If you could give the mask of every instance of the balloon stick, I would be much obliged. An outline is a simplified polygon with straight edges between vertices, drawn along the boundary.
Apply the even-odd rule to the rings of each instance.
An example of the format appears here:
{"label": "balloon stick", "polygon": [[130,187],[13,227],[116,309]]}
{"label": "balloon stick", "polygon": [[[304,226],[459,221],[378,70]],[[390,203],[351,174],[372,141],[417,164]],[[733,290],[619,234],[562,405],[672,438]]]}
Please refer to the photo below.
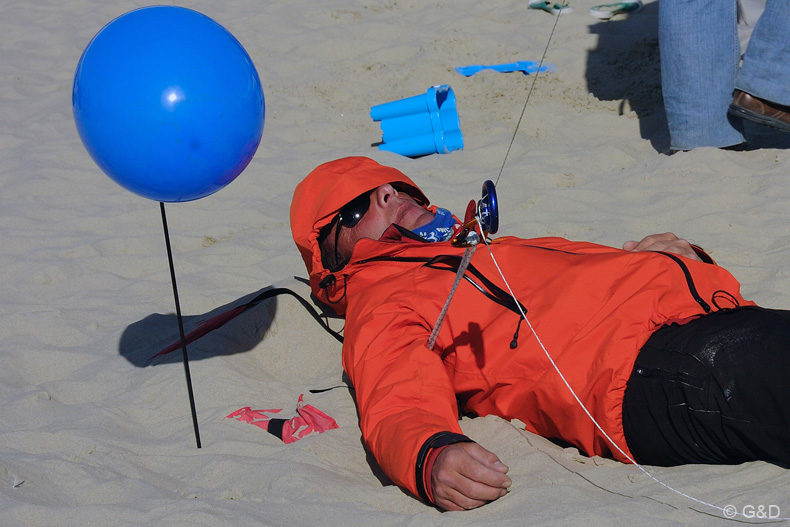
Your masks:
{"label": "balloon stick", "polygon": [[167,251],[175,304],[177,318],[181,343],[184,367],[194,430],[197,447],[200,450],[201,444],[198,423],[190,373],[187,350],[187,346],[179,300],[178,291],[167,222],[164,202],[160,202],[162,221]]}

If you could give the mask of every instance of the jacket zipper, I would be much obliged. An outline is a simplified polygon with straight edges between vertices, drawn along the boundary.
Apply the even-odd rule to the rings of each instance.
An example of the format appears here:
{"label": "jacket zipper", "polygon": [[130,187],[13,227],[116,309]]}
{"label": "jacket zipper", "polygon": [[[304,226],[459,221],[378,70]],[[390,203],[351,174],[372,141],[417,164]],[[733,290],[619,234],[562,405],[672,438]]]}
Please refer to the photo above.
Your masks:
{"label": "jacket zipper", "polygon": [[681,269],[684,274],[690,293],[694,299],[702,308],[706,313],[710,313],[712,309],[705,301],[698,292],[694,283],[690,271],[681,258],[673,254],[661,251],[658,251],[658,253],[666,256],[673,260]]}

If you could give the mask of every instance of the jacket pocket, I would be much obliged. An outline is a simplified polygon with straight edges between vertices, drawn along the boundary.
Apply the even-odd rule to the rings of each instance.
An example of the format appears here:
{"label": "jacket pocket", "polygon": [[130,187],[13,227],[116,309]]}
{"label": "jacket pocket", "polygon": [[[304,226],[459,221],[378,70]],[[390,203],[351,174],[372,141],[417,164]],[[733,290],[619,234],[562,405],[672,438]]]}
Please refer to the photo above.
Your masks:
{"label": "jacket pocket", "polygon": [[705,380],[685,372],[669,371],[657,368],[649,368],[638,366],[633,371],[638,375],[644,378],[673,382],[687,385],[697,389],[705,389]]}

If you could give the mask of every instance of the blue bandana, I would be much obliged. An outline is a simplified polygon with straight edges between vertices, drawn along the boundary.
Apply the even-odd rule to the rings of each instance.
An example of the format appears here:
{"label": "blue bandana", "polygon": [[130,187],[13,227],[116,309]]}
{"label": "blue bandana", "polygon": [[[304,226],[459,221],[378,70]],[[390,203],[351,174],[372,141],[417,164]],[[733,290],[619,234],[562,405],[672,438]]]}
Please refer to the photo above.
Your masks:
{"label": "blue bandana", "polygon": [[450,239],[457,223],[451,212],[445,209],[437,208],[434,219],[431,222],[412,231],[422,238],[430,242],[435,242],[446,241]]}

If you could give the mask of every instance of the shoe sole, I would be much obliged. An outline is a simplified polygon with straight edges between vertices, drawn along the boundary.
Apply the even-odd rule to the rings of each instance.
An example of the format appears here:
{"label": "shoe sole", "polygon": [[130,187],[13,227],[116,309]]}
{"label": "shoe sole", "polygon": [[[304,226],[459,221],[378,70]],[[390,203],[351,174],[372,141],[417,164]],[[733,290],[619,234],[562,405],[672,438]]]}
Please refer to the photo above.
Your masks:
{"label": "shoe sole", "polygon": [[760,124],[786,132],[790,132],[790,124],[778,120],[734,105],[730,105],[729,110],[731,114],[748,120]]}

